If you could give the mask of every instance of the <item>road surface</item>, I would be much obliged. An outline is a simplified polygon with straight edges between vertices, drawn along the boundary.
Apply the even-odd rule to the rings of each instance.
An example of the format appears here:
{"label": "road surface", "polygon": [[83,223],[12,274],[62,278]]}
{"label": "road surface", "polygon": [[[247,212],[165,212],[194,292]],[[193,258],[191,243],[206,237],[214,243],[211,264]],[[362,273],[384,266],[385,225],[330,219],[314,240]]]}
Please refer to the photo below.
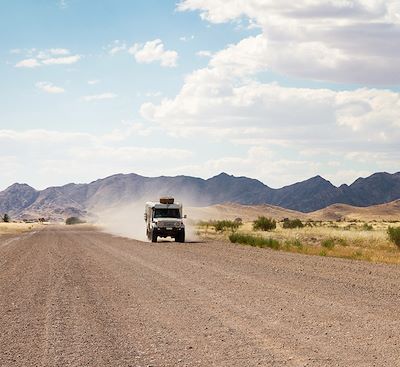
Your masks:
{"label": "road surface", "polygon": [[155,366],[400,366],[400,267],[328,258],[299,255],[224,243],[211,242],[182,244],[164,243],[152,244],[113,236],[87,228],[49,227],[43,230],[14,237],[0,237],[0,366],[94,366]]}

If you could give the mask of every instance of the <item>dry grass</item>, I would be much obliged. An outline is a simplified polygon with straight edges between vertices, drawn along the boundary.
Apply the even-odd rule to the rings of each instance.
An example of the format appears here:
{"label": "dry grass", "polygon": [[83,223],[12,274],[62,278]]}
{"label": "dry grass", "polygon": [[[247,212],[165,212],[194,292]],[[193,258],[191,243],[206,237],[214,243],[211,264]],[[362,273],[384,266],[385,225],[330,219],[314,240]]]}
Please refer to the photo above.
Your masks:
{"label": "dry grass", "polygon": [[[372,222],[367,224],[373,228],[371,230],[362,222],[320,222],[313,225],[295,229],[286,229],[282,228],[282,223],[278,223],[276,230],[267,232],[255,231],[252,228],[252,221],[242,225],[238,231],[239,233],[256,235],[274,239],[279,241],[281,250],[312,255],[327,256],[369,261],[373,262],[382,263],[400,264],[400,251],[389,239],[387,233],[388,226],[393,224],[385,222]],[[228,239],[230,232],[222,234],[216,234],[212,228],[203,228],[199,227],[199,234],[202,236],[215,239]],[[393,226],[399,226],[399,224]]]}
{"label": "dry grass", "polygon": [[11,234],[18,234],[28,232],[36,229],[40,227],[41,225],[37,223],[0,223],[0,235]]}

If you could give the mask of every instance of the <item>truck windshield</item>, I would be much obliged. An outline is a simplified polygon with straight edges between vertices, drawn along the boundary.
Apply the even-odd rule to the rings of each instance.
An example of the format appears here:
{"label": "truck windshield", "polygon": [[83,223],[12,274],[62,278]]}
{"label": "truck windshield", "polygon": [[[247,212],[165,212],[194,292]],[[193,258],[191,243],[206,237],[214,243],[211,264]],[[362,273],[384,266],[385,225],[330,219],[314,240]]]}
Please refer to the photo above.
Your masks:
{"label": "truck windshield", "polygon": [[172,209],[170,208],[160,209],[156,208],[154,212],[154,218],[181,218],[180,212],[179,209]]}

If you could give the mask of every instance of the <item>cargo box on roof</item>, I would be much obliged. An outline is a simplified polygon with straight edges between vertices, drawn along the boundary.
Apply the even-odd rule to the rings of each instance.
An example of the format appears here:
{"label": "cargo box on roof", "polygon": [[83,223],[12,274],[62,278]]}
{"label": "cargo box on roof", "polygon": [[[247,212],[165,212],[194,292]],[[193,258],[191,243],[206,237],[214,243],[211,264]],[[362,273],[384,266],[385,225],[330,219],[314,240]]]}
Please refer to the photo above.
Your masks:
{"label": "cargo box on roof", "polygon": [[174,202],[174,198],[170,197],[164,197],[160,198],[160,203],[163,204],[173,204]]}

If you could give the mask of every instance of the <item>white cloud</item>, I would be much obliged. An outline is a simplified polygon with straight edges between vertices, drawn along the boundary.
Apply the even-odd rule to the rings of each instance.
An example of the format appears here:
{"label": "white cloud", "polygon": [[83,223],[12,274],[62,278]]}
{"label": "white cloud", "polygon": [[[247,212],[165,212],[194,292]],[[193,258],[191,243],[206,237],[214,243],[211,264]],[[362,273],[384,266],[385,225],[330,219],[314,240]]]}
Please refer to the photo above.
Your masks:
{"label": "white cloud", "polygon": [[[1,189],[16,181],[28,183],[38,188],[43,188],[52,185],[59,185],[78,180],[82,182],[88,182],[111,174],[135,172],[145,174],[158,174],[157,169],[161,158],[165,167],[172,167],[191,158],[192,153],[185,149],[162,147],[152,143],[152,139],[148,138],[149,145],[139,146],[130,137],[136,137],[142,141],[145,137],[141,134],[148,128],[141,124],[130,124],[103,135],[74,132],[51,131],[42,129],[21,131],[0,129],[0,162],[2,169]],[[8,155],[11,150],[13,152],[12,156]]]}
{"label": "white cloud", "polygon": [[43,60],[42,63],[45,65],[68,65],[73,64],[77,62],[81,59],[81,56],[79,55],[71,55],[73,56],[68,56],[52,58],[48,58]]}
{"label": "white cloud", "polygon": [[205,50],[201,50],[197,52],[196,55],[202,57],[211,57],[212,55],[213,54],[209,51]]}
{"label": "white cloud", "polygon": [[136,43],[129,49],[129,53],[133,55],[138,63],[147,63],[160,62],[161,66],[168,67],[176,67],[177,65],[178,54],[176,51],[168,50],[164,50],[164,45],[160,39],[155,40],[146,42],[143,46],[143,44]]}
{"label": "white cloud", "polygon": [[189,36],[183,36],[178,39],[183,42],[187,42],[193,40],[194,40],[195,36],[193,35]]}
{"label": "white cloud", "polygon": [[61,87],[56,86],[49,82],[42,82],[44,81],[36,83],[36,87],[45,92],[51,94],[57,94],[64,93],[65,91],[65,89]]}
{"label": "white cloud", "polygon": [[49,50],[52,55],[69,55],[70,53],[71,52],[67,49],[63,48],[54,48]]}
{"label": "white cloud", "polygon": [[81,55],[70,55],[70,50],[63,48],[54,48],[46,50],[38,50],[34,48],[25,51],[28,58],[22,60],[16,63],[14,67],[21,68],[35,68],[46,65],[68,65],[73,64],[77,62],[81,59]]}
{"label": "white cloud", "polygon": [[[260,36],[264,39],[263,52],[264,68],[303,78],[336,82],[370,84],[398,84],[400,80],[400,52],[397,45],[400,34],[400,6],[397,0],[380,0],[330,1],[322,2],[311,0],[292,1],[286,0],[277,2],[270,0],[183,0],[178,5],[178,10],[184,11],[195,10],[200,11],[201,17],[209,22],[218,23],[240,20],[244,17],[263,30]],[[251,58],[254,50],[250,50],[241,56]]]}
{"label": "white cloud", "polygon": [[127,50],[127,46],[126,42],[118,40],[114,40],[111,44],[107,45],[105,48],[110,55],[114,55],[120,52],[126,51]]}
{"label": "white cloud", "polygon": [[40,64],[36,59],[32,58],[28,59],[26,59],[22,60],[15,64],[15,67],[20,68],[35,68],[40,66]]}
{"label": "white cloud", "polygon": [[214,55],[209,62],[208,67],[197,70],[187,76],[181,90],[175,98],[165,98],[159,103],[146,103],[141,106],[141,113],[144,118],[156,123],[172,135],[190,138],[199,137],[216,142],[265,147],[278,151],[284,149],[292,155],[298,155],[311,148],[319,152],[306,164],[314,169],[322,159],[344,162],[348,160],[347,154],[354,151],[379,153],[374,164],[388,167],[388,160],[382,158],[390,156],[400,159],[398,144],[400,140],[400,93],[388,90],[362,88],[350,91],[338,91],[323,89],[284,87],[276,83],[261,83],[253,80],[257,73],[265,67],[265,61],[262,56],[266,41],[262,36],[248,37],[235,45],[231,45]]}
{"label": "white cloud", "polygon": [[91,101],[102,100],[113,99],[117,97],[118,96],[114,93],[107,92],[107,93],[98,94],[94,95],[90,95],[82,97],[82,100],[89,102]]}

